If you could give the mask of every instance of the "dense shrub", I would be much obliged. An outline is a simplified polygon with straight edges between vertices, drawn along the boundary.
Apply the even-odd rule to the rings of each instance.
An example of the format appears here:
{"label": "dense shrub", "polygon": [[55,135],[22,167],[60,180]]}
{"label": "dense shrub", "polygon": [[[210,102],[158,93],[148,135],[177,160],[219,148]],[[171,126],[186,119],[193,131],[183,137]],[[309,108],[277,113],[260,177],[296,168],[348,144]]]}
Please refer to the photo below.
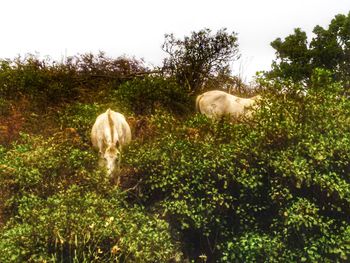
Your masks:
{"label": "dense shrub", "polygon": [[61,127],[68,128],[72,128],[76,129],[79,134],[81,134],[86,141],[89,140],[92,126],[97,116],[102,113],[108,109],[106,107],[96,103],[90,104],[77,103],[71,104],[59,111],[58,112],[58,116],[59,122]]}
{"label": "dense shrub", "polygon": [[110,262],[114,260],[118,262],[164,262],[181,259],[167,223],[155,215],[150,215],[139,205],[128,204],[125,200],[127,196],[118,188],[111,185],[104,172],[97,169],[96,155],[92,152],[89,146],[84,144],[76,133],[67,132],[56,134],[49,138],[28,136],[23,134],[21,140],[14,144],[11,149],[0,148],[0,193],[1,197],[0,208],[0,222],[3,226],[0,230],[0,262]]}
{"label": "dense shrub", "polygon": [[0,248],[2,252],[0,256],[1,262],[92,262],[164,262],[181,258],[181,254],[176,252],[176,246],[172,243],[168,225],[165,221],[149,215],[141,208],[136,206],[129,206],[123,201],[125,197],[117,190],[111,191],[107,194],[102,195],[91,192],[87,192],[84,188],[73,185],[68,189],[46,199],[43,199],[33,195],[23,196],[19,202],[18,216],[7,223],[0,233]]}
{"label": "dense shrub", "polygon": [[202,117],[196,116],[184,123],[176,122],[157,138],[143,145],[128,149],[128,162],[135,167],[143,181],[141,195],[147,206],[157,211],[162,211],[183,236],[184,250],[192,258],[205,257],[211,262],[296,262],[300,261],[313,262],[345,262],[350,256],[349,238],[350,186],[349,178],[350,168],[350,103],[343,95],[343,87],[336,83],[332,83],[327,72],[317,70],[313,80],[313,84],[305,95],[297,91],[299,87],[291,88],[283,93],[270,93],[261,103],[261,107],[252,120],[232,124],[222,121],[214,123]]}
{"label": "dense shrub", "polygon": [[116,91],[116,95],[121,103],[123,103],[131,110],[137,114],[142,114],[144,115],[154,113],[156,108],[160,107],[171,111],[174,113],[189,113],[193,108],[189,97],[185,91],[174,81],[170,79],[165,79],[162,77],[146,77],[142,79],[136,79],[127,82],[119,86],[118,90]]}
{"label": "dense shrub", "polygon": [[[140,176],[144,181],[144,186],[142,190],[142,196],[147,204],[162,210],[174,225],[182,231],[187,242],[185,246],[188,253],[199,252],[205,253],[213,260],[208,253],[210,249],[217,250],[215,240],[231,233],[231,228],[238,228],[239,222],[239,216],[235,217],[232,211],[241,209],[242,219],[246,217],[245,204],[239,205],[240,195],[253,195],[256,187],[261,183],[261,176],[250,176],[256,169],[252,171],[248,170],[248,158],[241,147],[237,149],[237,145],[224,143],[227,139],[223,131],[225,128],[236,135],[243,132],[241,125],[231,126],[226,123],[211,123],[207,120],[203,120],[202,116],[198,116],[199,120],[195,119],[190,121],[184,128],[176,131],[176,127],[179,123],[174,124],[171,130],[151,143],[131,150],[125,155],[129,162],[140,171]],[[257,209],[262,204],[257,200],[249,200],[257,203],[253,206]],[[246,219],[245,223],[247,228],[255,224]],[[205,130],[197,130],[197,126]]]}
{"label": "dense shrub", "polygon": [[[83,55],[55,65],[32,57],[0,62],[0,262],[9,262],[206,262],[348,262],[350,255],[350,103],[346,94],[346,87],[334,81],[332,73],[314,68],[308,87],[281,79],[261,79],[260,83],[266,91],[259,109],[252,118],[213,121],[201,115],[189,115],[194,104],[184,90],[169,78],[155,76],[133,79],[133,74],[145,70],[137,61],[120,59],[111,60],[102,56]],[[132,111],[143,116],[135,115],[130,119],[134,140],[124,153],[122,176],[127,182],[117,189],[97,166],[97,154],[92,151],[89,139],[90,130],[95,118],[109,107],[128,115]],[[180,254],[177,240],[182,241]]]}
{"label": "dense shrub", "polygon": [[44,198],[49,196],[69,187],[72,184],[79,184],[91,187],[97,191],[106,184],[101,181],[100,183],[98,177],[103,178],[102,176],[95,173],[94,170],[97,165],[96,157],[88,145],[83,144],[79,136],[74,133],[58,133],[50,138],[46,139],[41,136],[30,136],[23,133],[21,140],[14,144],[3,156],[0,161],[1,168],[0,171],[0,190],[2,198],[1,203],[10,218],[15,213],[18,201],[24,196],[30,194]]}
{"label": "dense shrub", "polygon": [[8,99],[18,99],[19,96],[25,96],[38,106],[43,107],[48,104],[54,104],[69,99],[75,99],[78,94],[77,88],[78,86],[77,81],[74,77],[74,70],[63,64],[56,64],[50,65],[50,60],[40,60],[34,56],[30,55],[22,59],[20,57],[12,61],[8,60],[1,61],[0,74],[0,95]]}
{"label": "dense shrub", "polygon": [[135,73],[147,71],[141,61],[124,57],[113,59],[106,57],[104,53],[97,54],[99,55],[87,54],[67,58],[66,61],[59,62],[53,61],[49,58],[40,60],[37,56],[29,55],[23,58],[19,57],[13,60],[0,60],[0,97],[8,99],[17,99],[24,96],[30,100],[34,107],[41,109],[43,112],[49,106],[53,106],[65,102],[71,102],[80,99],[90,101],[98,98],[101,100],[109,94],[113,86],[116,86],[125,81],[132,78]]}

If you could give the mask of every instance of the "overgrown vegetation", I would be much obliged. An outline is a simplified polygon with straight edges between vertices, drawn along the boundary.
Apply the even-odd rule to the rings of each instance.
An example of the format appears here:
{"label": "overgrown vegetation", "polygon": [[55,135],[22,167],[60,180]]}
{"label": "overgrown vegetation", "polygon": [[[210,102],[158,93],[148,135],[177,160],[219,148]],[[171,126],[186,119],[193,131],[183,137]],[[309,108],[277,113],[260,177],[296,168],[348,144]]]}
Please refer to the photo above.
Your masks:
{"label": "overgrown vegetation", "polygon": [[177,82],[171,79],[157,76],[158,77],[146,77],[142,79],[135,79],[122,84],[115,93],[114,96],[119,99],[119,102],[124,104],[126,108],[139,115],[148,115],[154,113],[156,109],[162,108],[170,111],[175,114],[180,114],[189,113],[192,107],[190,97]]}
{"label": "overgrown vegetation", "polygon": [[341,96],[343,89],[338,83],[323,83],[329,73],[319,70],[314,77],[315,83],[306,96],[293,94],[280,95],[271,93],[265,98],[260,110],[254,117],[254,123],[242,123],[212,122],[201,116],[196,116],[183,123],[170,119],[165,122],[171,124],[155,141],[129,149],[127,156],[128,161],[132,166],[137,167],[143,180],[142,196],[145,203],[163,211],[172,223],[179,228],[185,240],[194,247],[187,246],[191,255],[196,259],[202,252],[212,261],[233,262],[237,260],[241,262],[293,262],[304,261],[317,262],[321,260],[333,262],[337,259],[346,260],[349,253],[347,234],[349,230],[349,201],[350,187],[349,183],[350,159],[349,150],[350,131],[349,127],[350,105],[347,99]]}
{"label": "overgrown vegetation", "polygon": [[[251,118],[211,120],[194,112],[194,94],[217,80],[224,84],[234,78],[225,70],[227,61],[237,55],[236,36],[222,30],[213,36],[209,30],[202,30],[181,42],[171,35],[166,36],[167,47],[182,51],[166,60],[163,69],[176,57],[174,71],[152,71],[144,67],[142,61],[125,58],[111,59],[102,54],[96,56],[89,54],[78,56],[61,63],[53,63],[30,56],[12,61],[2,61],[0,72],[0,262],[349,262],[350,252],[350,104],[347,96],[348,78],[333,68],[309,65],[308,70],[289,71],[293,61],[275,63],[273,72],[267,73],[257,80],[263,89],[259,108]],[[109,107],[126,115],[133,131],[133,142],[124,150],[121,171],[121,187],[116,187],[105,175],[105,171],[98,167],[97,153],[92,150],[89,139],[89,133],[95,118]],[[198,60],[183,54],[203,52],[204,65],[213,59],[212,49],[218,49],[224,55],[217,65],[206,72],[201,66],[198,72],[187,65]],[[342,22],[346,22],[347,16],[338,16],[331,23],[330,29]],[[288,53],[290,57],[299,57],[302,48],[295,48]],[[287,39],[285,43],[303,36],[302,30],[296,30],[296,35]],[[342,39],[349,37],[342,30]],[[342,66],[349,66],[344,59]]]}
{"label": "overgrown vegetation", "polygon": [[111,186],[103,171],[96,170],[97,165],[95,155],[91,150],[89,146],[83,143],[78,135],[67,132],[56,134],[52,137],[45,140],[41,137],[22,135],[22,141],[7,151],[3,149],[0,163],[1,167],[0,180],[2,199],[0,205],[2,213],[0,220],[4,224],[1,230],[0,248],[1,252],[0,262],[122,262],[144,262],[167,261],[182,256],[176,251],[177,247],[172,241],[168,223],[154,215],[149,215],[141,205],[127,203],[125,194],[119,189]]}

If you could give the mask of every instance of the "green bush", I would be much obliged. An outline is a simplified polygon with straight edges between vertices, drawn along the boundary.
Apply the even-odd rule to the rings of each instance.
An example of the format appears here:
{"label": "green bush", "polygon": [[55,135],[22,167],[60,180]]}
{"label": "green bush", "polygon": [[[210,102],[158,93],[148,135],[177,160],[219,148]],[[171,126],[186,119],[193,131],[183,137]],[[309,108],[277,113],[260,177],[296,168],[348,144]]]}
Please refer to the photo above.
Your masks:
{"label": "green bush", "polygon": [[19,202],[18,215],[12,220],[8,222],[0,233],[0,248],[2,252],[0,256],[1,262],[112,262],[165,262],[181,258],[181,254],[178,253],[169,233],[169,226],[165,221],[148,215],[143,209],[137,206],[129,206],[123,201],[125,197],[117,190],[111,191],[107,194],[101,195],[91,192],[87,192],[84,188],[73,185],[68,189],[46,199],[31,195],[22,197]]}
{"label": "green bush", "polygon": [[72,128],[76,129],[79,134],[83,136],[83,137],[87,142],[90,138],[90,133],[93,125],[97,116],[107,110],[107,108],[97,103],[87,104],[77,102],[79,103],[71,104],[59,111],[58,112],[58,119],[61,127],[68,128]]}
{"label": "green bush", "polygon": [[104,172],[97,169],[97,156],[91,149],[89,145],[85,145],[76,133],[58,133],[49,138],[38,137],[22,134],[22,138],[9,149],[0,148],[0,192],[1,196],[0,207],[0,221],[3,225],[0,229],[0,262],[113,262],[167,262],[171,260],[180,260],[181,256],[174,241],[167,223],[156,215],[150,215],[141,206],[126,202],[127,196],[118,188],[111,185]]}
{"label": "green bush", "polygon": [[[302,83],[265,79],[261,84],[267,89],[259,108],[251,119],[213,121],[202,115],[178,116],[190,112],[194,104],[184,90],[171,80],[153,76],[142,79],[135,79],[123,84],[123,80],[142,69],[138,63],[126,60],[111,61],[102,57],[84,56],[79,59],[69,59],[65,65],[53,65],[31,58],[0,62],[0,132],[6,144],[0,146],[0,262],[164,262],[184,261],[197,262],[348,262],[350,255],[350,103],[346,95],[346,87],[332,81],[332,73],[315,68],[307,89]],[[109,107],[124,113],[148,114],[134,121],[136,138],[124,153],[123,176],[135,184],[125,191],[114,186],[97,166],[98,155],[91,150],[90,131],[96,117]],[[119,89],[111,92],[119,84]]]}
{"label": "green bush", "polygon": [[[245,164],[240,158],[250,158],[243,153],[244,149],[238,148],[233,144],[222,143],[227,137],[218,126],[229,125],[220,123],[211,123],[213,129],[198,132],[198,138],[188,133],[196,121],[204,128],[202,115],[189,122],[190,128],[176,129],[176,123],[170,132],[150,143],[140,147],[130,148],[125,155],[128,162],[139,170],[140,176],[144,181],[144,185],[142,189],[142,197],[147,204],[159,209],[168,216],[173,225],[183,232],[184,239],[188,242],[184,245],[190,253],[208,254],[210,247],[216,247],[215,239],[230,234],[230,228],[239,223],[239,216],[236,216],[231,212],[245,205],[238,202],[240,195],[253,195],[261,180],[261,176],[250,176],[252,172],[257,172],[256,168],[250,171],[248,169],[248,159]],[[230,127],[230,131],[240,134],[242,130],[240,125]],[[246,222],[246,227],[248,228],[255,222]],[[260,203],[256,203],[254,207],[259,208]],[[242,220],[246,217],[242,210]]]}
{"label": "green bush", "polygon": [[54,136],[46,139],[41,136],[30,136],[26,134],[22,134],[21,140],[13,144],[12,148],[5,152],[0,160],[0,189],[2,199],[0,202],[10,218],[14,215],[19,200],[24,196],[29,194],[45,198],[66,189],[72,184],[80,184],[98,191],[104,188],[108,182],[103,179],[102,172],[95,171],[97,164],[97,159],[96,155],[91,149],[89,145],[83,144],[79,137],[75,134],[56,133]]}
{"label": "green bush", "polygon": [[133,59],[122,57],[115,59],[108,58],[102,51],[98,55],[86,54],[67,58],[64,62],[53,61],[49,58],[41,59],[34,55],[26,55],[24,58],[18,57],[12,60],[0,60],[0,97],[10,100],[17,100],[22,97],[27,98],[31,103],[35,111],[46,112],[48,107],[56,107],[64,103],[71,103],[77,100],[92,101],[96,101],[96,97],[101,101],[108,97],[113,86],[117,86],[125,81],[125,75],[129,80],[134,73],[146,71],[143,62]]}
{"label": "green bush", "polygon": [[286,248],[283,244],[282,240],[277,237],[272,237],[266,234],[262,233],[257,233],[246,231],[242,236],[238,236],[224,244],[222,248],[220,248],[222,251],[222,256],[220,260],[222,262],[286,262],[291,262],[281,253],[285,252]]}
{"label": "green bush", "polygon": [[170,79],[165,79],[161,77],[146,77],[143,79],[135,79],[127,82],[119,86],[116,95],[120,102],[125,104],[128,108],[137,114],[141,114],[145,115],[156,112],[154,110],[160,107],[171,111],[174,113],[185,113],[190,111],[192,107],[190,105],[191,100],[186,92],[174,81]]}
{"label": "green bush", "polygon": [[0,95],[8,99],[18,99],[19,96],[24,96],[28,98],[37,106],[44,109],[48,104],[53,105],[68,100],[76,99],[78,94],[78,83],[73,72],[68,65],[60,64],[49,65],[52,63],[48,60],[40,60],[36,57],[32,55],[28,55],[24,59],[18,58],[12,61],[8,60],[2,60],[0,66]]}
{"label": "green bush", "polygon": [[350,255],[350,247],[346,235],[349,231],[350,195],[349,170],[350,164],[350,102],[343,94],[343,86],[330,82],[327,72],[318,70],[313,78],[313,84],[305,95],[297,91],[298,87],[292,88],[284,94],[278,93],[271,93],[265,96],[258,111],[251,120],[232,124],[224,121],[213,122],[197,115],[184,122],[176,122],[157,138],[143,145],[131,146],[127,154],[127,162],[134,167],[142,179],[141,196],[147,206],[166,215],[174,228],[178,229],[182,234],[184,250],[194,260],[203,255],[211,262],[221,261],[226,262],[298,262],[346,262]]}

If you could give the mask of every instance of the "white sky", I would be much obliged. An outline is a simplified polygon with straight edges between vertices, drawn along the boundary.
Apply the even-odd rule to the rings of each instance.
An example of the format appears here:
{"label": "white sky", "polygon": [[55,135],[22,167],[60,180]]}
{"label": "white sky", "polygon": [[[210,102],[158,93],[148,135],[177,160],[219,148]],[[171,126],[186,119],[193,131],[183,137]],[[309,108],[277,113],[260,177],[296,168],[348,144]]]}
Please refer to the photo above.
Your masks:
{"label": "white sky", "polygon": [[229,32],[238,32],[239,49],[242,57],[240,61],[232,62],[233,73],[242,77],[244,81],[249,81],[257,70],[269,70],[272,60],[276,57],[269,43],[278,37],[283,38],[292,33],[294,28],[299,27],[310,35],[312,30],[315,25],[327,26],[336,14],[347,14],[350,10],[350,0],[206,0],[102,0],[0,0],[0,19],[1,29],[0,58],[11,58],[28,53],[37,53],[41,56],[49,56],[53,59],[60,60],[66,55],[71,56],[88,52],[97,53],[104,50],[109,57],[117,57],[123,55],[134,56],[154,65],[160,65],[165,55],[161,48],[165,33],[173,33],[179,38],[204,28],[209,28],[215,31],[226,26]]}

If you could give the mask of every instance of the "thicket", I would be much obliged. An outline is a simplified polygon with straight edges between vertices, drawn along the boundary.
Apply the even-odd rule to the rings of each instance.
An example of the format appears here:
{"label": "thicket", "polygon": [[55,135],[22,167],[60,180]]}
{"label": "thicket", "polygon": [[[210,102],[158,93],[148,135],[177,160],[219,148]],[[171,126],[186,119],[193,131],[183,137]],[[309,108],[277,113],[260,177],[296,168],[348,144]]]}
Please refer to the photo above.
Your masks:
{"label": "thicket", "polygon": [[171,234],[168,223],[155,214],[151,215],[140,205],[127,203],[126,193],[111,184],[103,171],[96,169],[97,165],[96,155],[88,144],[82,142],[79,135],[69,132],[60,132],[49,138],[44,138],[22,134],[21,139],[9,149],[1,148],[0,171],[1,216],[0,247],[1,252],[0,257],[0,262],[160,262],[166,262],[182,256],[177,250],[177,244],[172,241]]}
{"label": "thicket", "polygon": [[61,63],[42,60],[32,56],[3,61],[0,71],[1,110],[0,123],[0,136],[1,140],[0,155],[0,262],[161,262],[178,261],[183,257],[169,224],[157,214],[151,214],[142,206],[136,202],[130,201],[130,194],[110,183],[103,170],[98,167],[96,153],[92,150],[89,139],[90,130],[95,118],[109,107],[130,116],[132,113],[118,103],[117,97],[113,98],[119,85],[147,72],[142,62],[133,59],[119,58],[115,60],[105,57],[102,53],[97,56],[88,54],[70,58]]}
{"label": "thicket", "polygon": [[[165,63],[163,72],[156,73],[144,67],[142,61],[123,58],[114,59],[86,54],[58,63],[31,57],[1,62],[0,77],[0,262],[349,262],[350,251],[350,103],[347,97],[347,79],[339,78],[332,69],[312,68],[306,80],[264,74],[258,83],[264,88],[259,108],[251,118],[225,119],[214,121],[193,112],[193,94],[217,81],[233,80],[225,71],[227,59],[237,55],[236,34],[228,35],[224,29],[213,35],[208,30],[202,30],[181,41],[168,34],[165,44],[179,46]],[[114,186],[105,175],[103,168],[98,167],[97,153],[92,150],[89,140],[89,132],[96,117],[109,107],[125,114],[133,130],[133,143],[124,149],[121,171],[121,187]],[[204,37],[208,53],[215,48],[223,47],[222,67],[211,68],[205,75],[202,70],[192,75],[188,65],[207,65],[195,56],[186,57],[185,54],[198,54]],[[208,54],[199,58],[214,58]]]}
{"label": "thicket", "polygon": [[152,77],[147,77],[140,79],[136,79],[128,81],[119,86],[117,90],[113,94],[118,100],[121,103],[130,111],[138,115],[146,115],[153,114],[158,109],[163,109],[179,115],[183,115],[192,111],[193,109],[193,102],[188,94],[184,90],[175,80],[158,76],[154,76]]}
{"label": "thicket", "polygon": [[313,84],[306,95],[300,95],[300,86],[292,87],[285,94],[271,93],[265,95],[260,109],[250,122],[229,123],[225,121],[213,122],[201,116],[195,116],[183,122],[177,121],[170,116],[164,120],[160,118],[160,128],[167,126],[154,141],[142,145],[134,144],[126,154],[127,162],[138,169],[138,176],[143,179],[140,198],[146,206],[150,206],[156,211],[161,210],[165,216],[182,234],[187,252],[193,259],[205,255],[210,262],[346,262],[350,255],[349,237],[350,189],[349,175],[350,171],[350,104],[346,97],[342,96],[343,86],[332,82],[328,73],[319,69],[313,78]]}
{"label": "thicket", "polygon": [[123,57],[115,59],[107,57],[103,52],[97,55],[89,54],[85,54],[68,58],[64,61],[60,62],[53,61],[49,58],[42,60],[33,55],[28,55],[23,58],[19,57],[13,60],[1,60],[0,67],[0,94],[1,98],[18,100],[18,96],[27,97],[36,108],[40,108],[57,105],[58,103],[71,102],[83,96],[85,100],[99,94],[105,96],[104,90],[110,91],[112,87],[124,81],[132,78],[138,73],[147,71],[142,62],[137,60]]}

